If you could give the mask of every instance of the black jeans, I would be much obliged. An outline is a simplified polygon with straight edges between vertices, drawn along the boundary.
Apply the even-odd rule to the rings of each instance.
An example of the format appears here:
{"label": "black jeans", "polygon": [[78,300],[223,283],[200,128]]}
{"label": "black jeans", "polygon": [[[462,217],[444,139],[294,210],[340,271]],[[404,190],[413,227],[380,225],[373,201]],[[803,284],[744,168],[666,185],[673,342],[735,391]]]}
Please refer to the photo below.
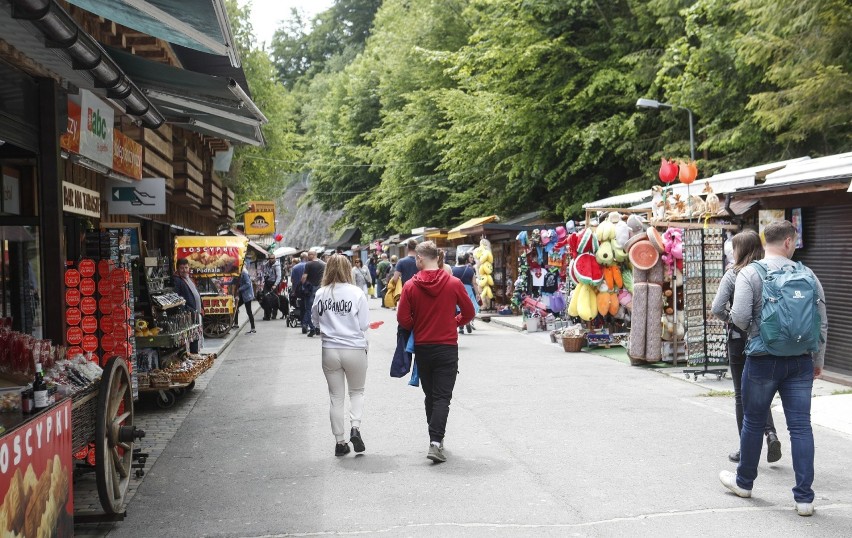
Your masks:
{"label": "black jeans", "polygon": [[244,302],[240,298],[239,300],[234,319],[234,325],[238,325],[239,312],[239,308],[241,305],[245,305],[245,309],[249,319],[251,330],[255,329],[255,323],[252,306],[253,301],[251,300]]}
{"label": "black jeans", "polygon": [[[743,419],[744,415],[742,397],[742,377],[746,359],[744,351],[746,346],[746,338],[740,338],[732,339],[729,332],[728,343],[728,353],[731,372],[734,385],[735,401],[735,410],[738,429],[738,433],[742,433]],[[776,433],[775,427],[771,411],[767,414],[767,418],[763,434]]]}
{"label": "black jeans", "polygon": [[419,345],[415,344],[415,356],[422,389],[425,395],[425,408],[427,421],[429,428],[430,441],[443,442],[452,394],[458,373],[458,349],[456,345],[433,344]]}

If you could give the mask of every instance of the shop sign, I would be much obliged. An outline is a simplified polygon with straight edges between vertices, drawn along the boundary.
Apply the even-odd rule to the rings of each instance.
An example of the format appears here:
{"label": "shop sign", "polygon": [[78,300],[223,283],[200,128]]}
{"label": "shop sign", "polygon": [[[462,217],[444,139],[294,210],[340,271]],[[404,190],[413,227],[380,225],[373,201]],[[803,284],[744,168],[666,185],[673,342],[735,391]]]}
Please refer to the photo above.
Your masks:
{"label": "shop sign", "polygon": [[63,210],[69,213],[98,218],[101,216],[101,201],[100,194],[96,191],[84,188],[68,182],[63,181]]}
{"label": "shop sign", "polygon": [[274,216],[274,212],[246,212],[244,215],[244,230],[247,235],[269,235],[274,233],[275,229]]}
{"label": "shop sign", "polygon": [[66,305],[71,307],[75,307],[80,304],[81,294],[79,290],[75,288],[67,290],[65,295]]}
{"label": "shop sign", "polygon": [[216,315],[223,314],[232,315],[234,311],[234,296],[206,296],[201,298],[204,312],[205,315]]}
{"label": "shop sign", "polygon": [[98,302],[98,306],[99,310],[102,314],[107,315],[111,314],[113,308],[113,304],[109,297],[101,297]]}
{"label": "shop sign", "polygon": [[98,348],[99,343],[97,336],[92,334],[88,334],[83,337],[81,346],[84,351],[89,352],[95,352]]}
{"label": "shop sign", "polygon": [[91,278],[83,278],[80,283],[80,290],[83,296],[93,296],[96,290],[96,286],[95,281]]}
{"label": "shop sign", "polygon": [[110,299],[116,304],[122,304],[128,300],[128,290],[123,287],[117,287],[113,288],[110,294]]}
{"label": "shop sign", "polygon": [[164,178],[145,178],[131,184],[113,179],[106,179],[104,193],[108,206],[108,212],[113,215],[159,215],[166,214],[166,183]]}
{"label": "shop sign", "polygon": [[210,277],[239,276],[248,240],[244,237],[228,236],[176,236],[175,241],[175,261],[182,259],[188,259],[191,275]]}
{"label": "shop sign", "polygon": [[111,293],[112,289],[112,284],[109,279],[105,278],[101,278],[98,283],[98,292],[102,297],[107,296]]}
{"label": "shop sign", "polygon": [[68,308],[66,311],[66,324],[74,326],[80,323],[82,316],[80,309],[76,308]]}
{"label": "shop sign", "polygon": [[97,98],[93,93],[86,90],[81,90],[81,109],[79,154],[88,158],[109,168],[113,167],[113,135],[114,111],[111,106]]}
{"label": "shop sign", "polygon": [[70,288],[74,288],[80,285],[80,273],[75,269],[70,269],[65,271],[65,283],[66,287]]}
{"label": "shop sign", "polygon": [[113,269],[113,260],[103,259],[98,262],[98,273],[100,277],[104,278],[108,277],[110,273]]}
{"label": "shop sign", "polygon": [[93,334],[98,328],[98,323],[97,319],[93,316],[85,316],[82,320],[81,326],[84,333],[89,334]]}
{"label": "shop sign", "polygon": [[119,131],[114,130],[113,135],[113,157],[112,168],[117,172],[131,178],[139,180],[142,179],[142,164],[143,150],[142,146]]}
{"label": "shop sign", "polygon": [[67,108],[68,115],[66,131],[60,138],[60,145],[63,150],[79,154],[80,152],[80,132],[81,110],[78,96],[74,96],[68,95]]}
{"label": "shop sign", "polygon": [[72,457],[71,400],[67,398],[61,402],[4,435],[0,441],[0,502],[5,524],[2,534],[10,536],[73,536]]}
{"label": "shop sign", "polygon": [[104,315],[100,321],[100,328],[102,332],[106,334],[111,333],[114,329],[113,321],[112,317],[108,315]]}
{"label": "shop sign", "polygon": [[83,332],[81,328],[77,326],[73,326],[68,328],[66,332],[66,339],[69,344],[74,345],[78,345],[82,340],[83,336]]}
{"label": "shop sign", "polygon": [[94,276],[96,269],[96,265],[94,260],[88,259],[84,259],[79,262],[78,268],[81,276],[86,278],[90,278]]}
{"label": "shop sign", "polygon": [[113,352],[115,345],[115,337],[111,334],[104,334],[101,339],[101,347],[104,351],[109,352]]}
{"label": "shop sign", "polygon": [[95,298],[90,296],[86,296],[88,297],[83,297],[80,303],[80,309],[84,315],[93,315],[97,309],[97,302]]}

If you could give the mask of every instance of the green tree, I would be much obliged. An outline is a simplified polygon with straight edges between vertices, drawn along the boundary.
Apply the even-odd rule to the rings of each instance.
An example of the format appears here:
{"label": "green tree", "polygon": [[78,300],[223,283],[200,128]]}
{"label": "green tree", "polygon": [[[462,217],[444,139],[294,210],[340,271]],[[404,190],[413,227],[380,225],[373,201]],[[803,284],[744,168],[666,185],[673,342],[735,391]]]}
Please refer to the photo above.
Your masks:
{"label": "green tree", "polygon": [[234,190],[238,205],[250,199],[276,199],[283,191],[287,184],[288,173],[299,169],[297,162],[302,158],[301,138],[297,133],[298,124],[297,105],[293,96],[289,94],[277,78],[277,72],[270,58],[263,50],[252,48],[253,36],[249,20],[250,12],[248,7],[239,7],[235,0],[227,0],[226,5],[253,101],[270,121],[261,129],[266,143],[264,147],[236,146],[230,171],[225,176],[226,184]]}
{"label": "green tree", "polygon": [[748,107],[757,122],[766,130],[775,133],[779,143],[791,145],[796,153],[804,151],[826,154],[849,149],[852,120],[852,51],[848,45],[852,36],[852,4],[846,0],[812,0],[805,2],[790,0],[738,0],[734,5],[736,10],[746,15],[749,24],[735,42],[738,53],[745,62],[760,69],[769,87],[751,94]]}

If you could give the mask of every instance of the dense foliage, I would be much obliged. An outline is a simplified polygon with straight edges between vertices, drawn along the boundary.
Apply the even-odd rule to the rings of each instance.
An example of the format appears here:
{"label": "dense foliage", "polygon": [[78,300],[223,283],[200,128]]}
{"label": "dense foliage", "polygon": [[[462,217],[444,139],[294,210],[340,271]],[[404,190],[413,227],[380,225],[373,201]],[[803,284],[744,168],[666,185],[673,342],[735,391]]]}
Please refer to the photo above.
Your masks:
{"label": "dense foliage", "polygon": [[307,22],[296,13],[276,35],[270,50],[284,94],[279,96],[282,136],[300,156],[294,168],[311,172],[311,197],[326,208],[344,208],[344,220],[373,233],[422,225],[449,227],[468,217],[494,213],[506,216],[541,209],[558,218],[577,216],[583,202],[654,185],[660,156],[689,157],[688,117],[683,109],[637,110],[636,98],[646,97],[690,108],[695,114],[696,145],[701,176],[791,157],[824,155],[852,150],[852,57],[852,4],[845,0],[517,0],[338,0],[334,7]]}

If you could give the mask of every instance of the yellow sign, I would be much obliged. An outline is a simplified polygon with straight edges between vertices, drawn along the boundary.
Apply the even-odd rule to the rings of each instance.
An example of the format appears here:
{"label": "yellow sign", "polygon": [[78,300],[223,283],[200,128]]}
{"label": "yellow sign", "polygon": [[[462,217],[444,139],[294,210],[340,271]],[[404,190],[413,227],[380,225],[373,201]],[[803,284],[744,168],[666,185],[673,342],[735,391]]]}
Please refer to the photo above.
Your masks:
{"label": "yellow sign", "polygon": [[275,229],[274,216],[274,212],[247,212],[244,216],[244,230],[247,235],[269,235],[274,233]]}
{"label": "yellow sign", "polygon": [[194,276],[219,277],[224,276],[239,276],[248,240],[244,237],[228,236],[176,236],[175,241],[175,261],[185,258],[189,261],[190,274]]}
{"label": "yellow sign", "polygon": [[248,201],[247,203],[249,212],[258,213],[274,213],[276,209],[275,208],[275,203],[272,201]]}
{"label": "yellow sign", "polygon": [[205,315],[216,315],[225,314],[232,315],[234,311],[234,296],[202,296],[202,304]]}

